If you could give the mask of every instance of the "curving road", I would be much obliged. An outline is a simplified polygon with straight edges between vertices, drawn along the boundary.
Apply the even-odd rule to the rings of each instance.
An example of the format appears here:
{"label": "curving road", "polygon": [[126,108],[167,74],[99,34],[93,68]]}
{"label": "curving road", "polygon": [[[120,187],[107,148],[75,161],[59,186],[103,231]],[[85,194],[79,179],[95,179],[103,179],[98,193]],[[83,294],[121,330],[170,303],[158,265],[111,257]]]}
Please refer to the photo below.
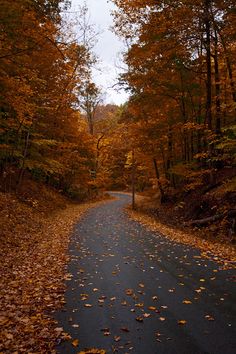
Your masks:
{"label": "curving road", "polygon": [[[68,271],[72,276],[66,283],[67,287],[65,308],[55,316],[60,326],[73,337],[72,341],[62,342],[57,348],[58,353],[78,353],[86,348],[94,348],[105,349],[107,353],[160,354],[176,353],[185,354],[205,353],[214,354],[231,354],[236,353],[235,312],[235,270],[223,270],[215,262],[201,258],[200,253],[197,249],[172,242],[163,236],[149,231],[138,223],[129,219],[123,209],[126,204],[130,202],[130,196],[119,193],[114,193],[118,198],[88,211],[75,228],[71,239],[70,250],[71,260],[68,266]],[[80,340],[77,347],[77,342],[71,343],[76,339]]]}

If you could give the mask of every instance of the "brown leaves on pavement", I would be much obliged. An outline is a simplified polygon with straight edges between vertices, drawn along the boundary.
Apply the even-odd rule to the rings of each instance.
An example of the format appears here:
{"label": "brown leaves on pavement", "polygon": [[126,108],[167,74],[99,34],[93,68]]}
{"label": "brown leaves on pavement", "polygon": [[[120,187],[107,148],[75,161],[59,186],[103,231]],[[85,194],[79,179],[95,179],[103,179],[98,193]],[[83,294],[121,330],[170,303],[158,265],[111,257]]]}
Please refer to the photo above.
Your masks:
{"label": "brown leaves on pavement", "polygon": [[[152,231],[157,231],[162,233],[168,238],[173,241],[199,248],[203,257],[211,259],[223,265],[225,269],[235,268],[236,256],[236,251],[234,246],[225,244],[214,243],[209,241],[193,235],[163,224],[153,217],[147,215],[141,212],[132,210],[127,207],[127,212],[129,217],[139,222],[148,228]],[[200,281],[204,282],[204,279],[200,280]]]}
{"label": "brown leaves on pavement", "polygon": [[0,352],[8,353],[21,352],[28,353],[36,351],[42,353],[54,353],[54,345],[57,338],[62,337],[70,340],[70,336],[57,326],[55,321],[47,314],[64,304],[64,279],[69,282],[72,278],[70,274],[64,274],[64,266],[68,259],[66,255],[69,239],[69,235],[74,222],[78,220],[81,214],[89,208],[89,204],[81,206],[70,205],[65,209],[46,217],[44,213],[35,211],[30,207],[18,201],[9,195],[5,206],[1,198],[7,198],[0,193],[0,203],[2,207],[0,214],[2,225],[0,232],[1,250],[1,279],[0,318],[1,331],[0,336]]}

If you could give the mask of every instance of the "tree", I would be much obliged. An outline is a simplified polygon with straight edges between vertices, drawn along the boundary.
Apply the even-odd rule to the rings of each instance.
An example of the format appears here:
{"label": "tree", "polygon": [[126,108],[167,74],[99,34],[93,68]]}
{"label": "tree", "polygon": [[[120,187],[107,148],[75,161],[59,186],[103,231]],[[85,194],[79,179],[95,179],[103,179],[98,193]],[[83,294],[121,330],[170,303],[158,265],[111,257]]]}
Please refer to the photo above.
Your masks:
{"label": "tree", "polygon": [[92,62],[92,55],[84,45],[73,40],[66,43],[66,36],[62,33],[60,10],[63,5],[67,6],[69,2],[55,1],[27,1],[23,0],[13,3],[6,0],[1,0],[1,28],[1,44],[0,65],[2,94],[0,104],[1,114],[0,127],[1,153],[0,157],[1,167],[1,174],[4,178],[5,190],[20,189],[23,180],[26,172],[33,177],[50,184],[67,193],[76,188],[84,190],[83,195],[88,192],[91,179],[89,171],[94,159],[94,145],[86,131],[86,127],[78,112],[76,91],[78,86],[82,84]]}
{"label": "tree", "polygon": [[[145,154],[153,159],[153,168],[159,180],[163,175],[174,188],[186,175],[186,167],[189,171],[190,180],[194,175],[199,180],[195,183],[203,183],[203,174],[214,175],[214,162],[216,158],[214,148],[216,141],[220,139],[222,127],[229,126],[233,123],[234,91],[233,71],[235,66],[231,53],[235,51],[235,41],[233,35],[233,2],[222,2],[210,0],[172,1],[162,1],[158,2],[151,0],[128,2],[124,0],[113,0],[118,8],[114,14],[115,24],[114,29],[129,45],[124,57],[128,69],[121,77],[121,83],[125,83],[131,94],[128,121],[132,122],[133,134],[136,134],[136,144]],[[227,41],[225,33],[230,36],[232,42]],[[203,170],[197,174],[193,171],[197,169]],[[226,107],[223,114],[222,107]],[[231,97],[227,94],[231,91]],[[138,128],[139,133],[135,132]]]}

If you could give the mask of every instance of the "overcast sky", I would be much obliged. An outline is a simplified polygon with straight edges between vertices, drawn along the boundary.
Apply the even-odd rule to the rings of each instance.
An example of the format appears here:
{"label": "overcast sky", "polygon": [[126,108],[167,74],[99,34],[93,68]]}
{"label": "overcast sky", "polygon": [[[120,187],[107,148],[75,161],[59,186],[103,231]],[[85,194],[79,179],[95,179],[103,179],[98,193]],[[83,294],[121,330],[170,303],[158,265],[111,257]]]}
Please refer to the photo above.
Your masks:
{"label": "overcast sky", "polygon": [[71,12],[75,11],[74,16],[76,16],[76,10],[86,2],[89,9],[90,19],[91,24],[94,24],[97,30],[99,31],[98,42],[94,49],[95,52],[98,56],[101,62],[99,66],[101,70],[94,70],[94,80],[98,86],[100,86],[106,95],[106,102],[108,103],[123,104],[127,99],[127,94],[123,91],[117,92],[117,86],[114,88],[111,87],[117,83],[117,78],[119,74],[122,64],[121,60],[122,56],[121,53],[124,48],[122,43],[110,30],[113,21],[111,11],[114,10],[114,4],[109,0],[71,0],[72,6],[70,10]]}

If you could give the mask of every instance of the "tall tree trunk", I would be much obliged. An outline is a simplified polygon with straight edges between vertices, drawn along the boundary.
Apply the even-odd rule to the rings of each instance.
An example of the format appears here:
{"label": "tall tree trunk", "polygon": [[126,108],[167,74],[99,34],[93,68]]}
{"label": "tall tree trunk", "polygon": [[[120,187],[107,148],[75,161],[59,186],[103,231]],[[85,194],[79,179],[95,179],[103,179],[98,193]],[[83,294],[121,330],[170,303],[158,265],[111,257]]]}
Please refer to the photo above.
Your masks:
{"label": "tall tree trunk", "polygon": [[155,171],[156,176],[157,180],[158,187],[160,191],[161,198],[160,202],[161,201],[162,204],[165,200],[165,196],[164,191],[161,184],[160,180],[160,176],[158,168],[157,162],[155,158],[153,158],[153,160]]}
{"label": "tall tree trunk", "polygon": [[25,141],[25,145],[23,155],[22,165],[20,171],[18,180],[17,184],[17,188],[19,188],[21,185],[25,171],[25,160],[27,155],[29,143],[30,134],[30,130],[28,130],[27,133]]}
{"label": "tall tree trunk", "polygon": [[216,30],[215,29],[215,33],[214,46],[215,44],[214,52],[215,50],[214,57],[215,77],[215,81],[216,101],[216,134],[220,134],[221,132],[221,109],[220,92],[221,94],[220,79],[219,67],[218,56],[218,38]]}
{"label": "tall tree trunk", "polygon": [[206,60],[207,70],[206,91],[206,110],[205,123],[208,127],[209,130],[212,130],[212,77],[211,56],[211,27],[210,14],[210,10],[211,0],[205,0],[205,22],[206,44]]}
{"label": "tall tree trunk", "polygon": [[168,130],[168,144],[167,161],[167,170],[168,172],[171,167],[172,163],[172,156],[173,140],[173,136],[171,127],[169,127]]}
{"label": "tall tree trunk", "polygon": [[229,55],[225,41],[225,40],[216,21],[214,21],[214,25],[216,33],[219,35],[223,47],[225,58],[228,74],[230,80],[230,84],[232,97],[234,104],[236,101],[236,92],[235,85],[234,81],[233,72],[231,61]]}
{"label": "tall tree trunk", "polygon": [[132,208],[134,211],[135,207],[135,176],[136,168],[135,163],[134,150],[132,150]]}

